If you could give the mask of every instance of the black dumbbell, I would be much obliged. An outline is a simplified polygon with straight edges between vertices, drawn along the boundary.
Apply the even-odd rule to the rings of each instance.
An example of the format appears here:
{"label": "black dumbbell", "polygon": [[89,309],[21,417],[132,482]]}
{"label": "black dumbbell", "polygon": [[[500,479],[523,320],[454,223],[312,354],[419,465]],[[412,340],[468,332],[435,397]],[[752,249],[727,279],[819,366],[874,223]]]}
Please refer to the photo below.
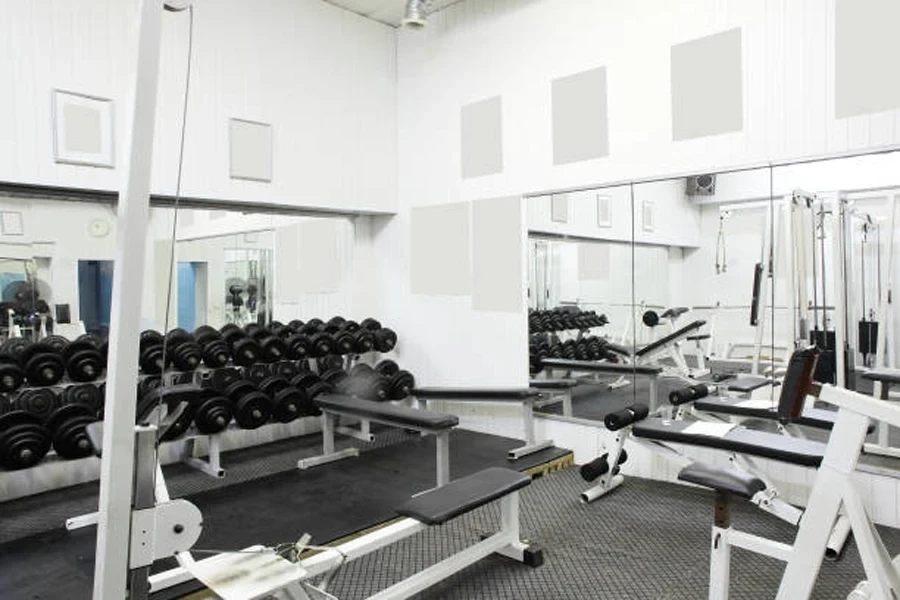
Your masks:
{"label": "black dumbbell", "polygon": [[271,334],[281,337],[285,337],[290,334],[290,329],[282,323],[276,320],[271,321],[267,328]]}
{"label": "black dumbbell", "polygon": [[302,327],[303,327],[304,323],[303,321],[298,319],[294,319],[287,323],[287,327],[293,332],[295,333],[299,332]]}
{"label": "black dumbbell", "polygon": [[375,365],[374,369],[385,377],[389,377],[393,375],[399,371],[399,365],[394,361],[389,359],[385,359],[380,361]]}
{"label": "black dumbbell", "polygon": [[232,345],[232,358],[235,364],[241,366],[249,366],[261,360],[262,350],[257,342],[253,339],[249,337],[244,337],[235,341]]}
{"label": "black dumbbell", "polygon": [[344,330],[334,333],[333,335],[335,350],[338,354],[347,355],[353,353],[356,346],[354,333]]}
{"label": "black dumbbell", "polygon": [[204,386],[221,393],[230,385],[235,382],[242,379],[242,375],[237,369],[231,368],[220,368],[210,372],[207,377],[203,380]]}
{"label": "black dumbbell", "polygon": [[26,379],[32,386],[49,386],[58,383],[62,378],[65,372],[65,364],[63,358],[56,352],[52,346],[41,343],[35,343],[27,346],[19,352],[20,365],[23,367]]}
{"label": "black dumbbell", "polygon": [[380,322],[373,318],[367,318],[362,320],[359,324],[360,328],[368,329],[374,331],[383,328]]}
{"label": "black dumbbell", "polygon": [[46,422],[47,429],[51,432],[53,448],[58,456],[65,459],[74,459],[87,457],[94,453],[94,449],[85,429],[86,425],[97,421],[96,412],[85,404],[66,404],[56,409]]}
{"label": "black dumbbell", "polygon": [[287,346],[283,338],[273,335],[268,334],[259,340],[260,347],[262,352],[261,358],[264,362],[271,363],[279,361],[287,358],[288,352]]}
{"label": "black dumbbell", "polygon": [[193,371],[200,365],[203,360],[202,348],[195,342],[193,336],[182,328],[177,328],[170,331],[166,335],[166,355],[171,357],[171,361],[175,368],[181,371]]}
{"label": "black dumbbell", "polygon": [[89,407],[95,416],[101,413],[103,406],[103,397],[98,386],[90,383],[79,384],[71,385],[65,388],[62,395],[62,399],[65,404],[81,404]]}
{"label": "black dumbbell", "polygon": [[203,434],[208,435],[219,433],[227,428],[233,417],[232,406],[226,397],[217,392],[212,391],[207,397],[199,402],[193,417],[194,423],[198,431]]}
{"label": "black dumbbell", "polygon": [[393,400],[403,399],[409,396],[412,391],[415,387],[415,379],[411,372],[404,370],[399,370],[390,377],[389,382],[389,398]]}
{"label": "black dumbbell", "polygon": [[392,351],[395,347],[397,342],[397,335],[391,328],[381,328],[374,331],[374,347],[378,352],[385,353]]}
{"label": "black dumbbell", "polygon": [[332,335],[323,331],[311,335],[310,340],[309,357],[316,358],[331,354],[332,354],[336,351],[334,339]]}
{"label": "black dumbbell", "polygon": [[286,338],[286,345],[289,358],[295,360],[302,360],[307,358],[309,354],[311,343],[310,337],[308,335],[300,333],[296,333]]}
{"label": "black dumbbell", "polygon": [[101,351],[87,339],[81,339],[73,342],[64,347],[63,355],[66,365],[66,372],[71,380],[79,382],[87,382],[96,380],[102,375],[105,361]]}
{"label": "black dumbbell", "polygon": [[375,337],[373,332],[367,329],[359,328],[353,333],[354,339],[354,351],[361,354],[373,350],[375,346]]}
{"label": "black dumbbell", "polygon": [[224,392],[232,404],[235,422],[243,429],[255,429],[263,425],[270,419],[272,412],[271,402],[267,396],[256,388],[250,381],[240,380],[229,385]]}
{"label": "black dumbbell", "polygon": [[25,377],[24,372],[15,358],[7,354],[0,354],[0,392],[7,393],[17,390],[24,382]]}
{"label": "black dumbbell", "polygon": [[299,373],[299,369],[296,362],[285,360],[272,364],[270,370],[273,375],[279,376],[289,380]]}
{"label": "black dumbbell", "polygon": [[46,388],[31,388],[22,390],[15,399],[15,405],[16,409],[25,411],[40,418],[42,421],[46,421],[60,405],[60,398],[55,389],[44,387]]}
{"label": "black dumbbell", "polygon": [[271,399],[273,409],[272,418],[281,423],[288,423],[310,412],[310,402],[304,389],[295,387],[284,377],[272,376],[261,382],[259,389]]}
{"label": "black dumbbell", "polygon": [[160,333],[154,330],[145,330],[140,334],[139,351],[139,365],[143,374],[159,374],[164,370],[168,356],[164,356],[164,351],[163,346],[165,339]]}
{"label": "black dumbbell", "polygon": [[19,410],[14,410],[0,415],[0,468],[7,470],[14,470],[28,468],[38,463],[50,450],[52,443],[51,434],[40,418],[25,411]]}

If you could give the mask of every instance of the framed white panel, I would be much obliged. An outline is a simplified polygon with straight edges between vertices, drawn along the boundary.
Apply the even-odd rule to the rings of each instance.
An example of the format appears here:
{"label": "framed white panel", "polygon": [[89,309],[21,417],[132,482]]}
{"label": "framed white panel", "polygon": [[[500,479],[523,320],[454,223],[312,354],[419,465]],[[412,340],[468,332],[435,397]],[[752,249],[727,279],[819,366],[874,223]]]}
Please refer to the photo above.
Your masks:
{"label": "framed white panel", "polygon": [[503,172],[502,127],[502,98],[498,96],[478,102],[466,105],[461,108],[461,174],[463,179],[478,177]]}
{"label": "framed white panel", "polygon": [[472,207],[472,273],[473,277],[472,302],[474,310],[508,312],[521,312],[523,304],[522,258],[523,252],[521,197],[507,197],[475,201]]}
{"label": "framed white panel", "polygon": [[644,200],[642,204],[642,227],[644,232],[653,232],[655,229],[655,202],[648,200]]}
{"label": "framed white panel", "polygon": [[411,211],[411,247],[410,282],[412,294],[431,295],[467,295],[471,293],[470,227],[470,210],[468,202],[422,207],[413,207]]}
{"label": "framed white panel", "polygon": [[280,304],[299,302],[303,295],[329,293],[339,291],[342,277],[337,222],[329,219],[311,219],[289,226],[276,228],[274,237],[275,263],[275,301]]}
{"label": "framed white panel", "polygon": [[266,182],[272,182],[272,126],[269,124],[233,118],[229,122],[229,141],[230,175],[231,179],[237,179]]}
{"label": "framed white panel", "polygon": [[897,34],[897,29],[900,24],[900,3],[895,0],[835,0],[835,118],[843,118],[900,108],[900,79],[896,76],[900,65],[900,38]]}
{"label": "framed white panel", "polygon": [[742,33],[740,27],[730,30],[671,46],[671,91],[673,140],[677,141],[743,130]]}
{"label": "framed white panel", "polygon": [[561,223],[568,223],[568,194],[555,194],[551,196],[551,221]]}
{"label": "framed white panel", "polygon": [[605,66],[553,80],[551,84],[552,103],[553,151],[554,164],[558,165],[604,157],[609,153],[608,144],[607,87]]}
{"label": "framed white panel", "polygon": [[23,216],[21,212],[17,211],[5,211],[0,214],[0,234],[7,236],[20,236],[24,235],[24,231]]}
{"label": "framed white panel", "polygon": [[109,168],[113,168],[115,163],[113,116],[113,102],[109,99],[60,90],[52,90],[52,106],[54,141],[54,160],[59,163]]}
{"label": "framed white panel", "polygon": [[612,226],[611,215],[611,196],[604,194],[596,194],[597,212],[597,226],[603,228],[609,228]]}
{"label": "framed white panel", "polygon": [[578,243],[578,277],[580,281],[606,281],[610,279],[611,262],[610,243]]}

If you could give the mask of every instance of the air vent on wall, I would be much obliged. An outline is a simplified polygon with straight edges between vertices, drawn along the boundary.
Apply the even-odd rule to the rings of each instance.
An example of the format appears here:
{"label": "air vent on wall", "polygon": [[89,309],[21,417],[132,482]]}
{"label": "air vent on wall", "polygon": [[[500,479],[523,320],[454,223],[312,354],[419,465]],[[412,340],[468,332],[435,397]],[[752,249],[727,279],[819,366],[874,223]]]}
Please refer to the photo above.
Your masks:
{"label": "air vent on wall", "polygon": [[653,202],[646,200],[643,202],[642,219],[643,231],[650,232],[654,231],[655,225],[655,208]]}
{"label": "air vent on wall", "polygon": [[610,208],[611,200],[608,195],[599,194],[596,196],[597,200],[597,223],[598,227],[611,227],[611,206]]}
{"label": "air vent on wall", "polygon": [[715,194],[715,186],[716,176],[713,174],[704,174],[695,176],[688,177],[686,184],[686,194],[689,196],[707,196]]}

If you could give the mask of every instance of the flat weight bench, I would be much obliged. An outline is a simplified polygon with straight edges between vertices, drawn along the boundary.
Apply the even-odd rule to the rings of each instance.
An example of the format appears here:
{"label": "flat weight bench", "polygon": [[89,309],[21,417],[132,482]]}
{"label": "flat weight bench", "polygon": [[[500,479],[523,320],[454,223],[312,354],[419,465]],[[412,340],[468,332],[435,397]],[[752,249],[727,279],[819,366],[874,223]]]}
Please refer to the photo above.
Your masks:
{"label": "flat weight bench", "polygon": [[436,387],[434,388],[417,388],[411,391],[411,396],[418,400],[426,403],[430,400],[444,400],[462,402],[485,402],[507,402],[520,403],[522,407],[523,423],[525,445],[508,451],[507,456],[508,460],[515,460],[553,446],[553,440],[537,441],[533,411],[535,403],[541,399],[541,391],[537,389],[476,389]]}
{"label": "flat weight bench", "polygon": [[315,402],[322,412],[323,453],[318,456],[305,458],[298,461],[298,468],[304,469],[350,457],[359,456],[359,450],[353,446],[336,452],[334,444],[337,418],[344,416],[406,429],[411,429],[421,433],[436,436],[436,477],[438,486],[442,486],[450,482],[449,432],[459,424],[457,416],[383,403],[335,394],[322,394],[316,397]]}
{"label": "flat weight bench", "polygon": [[572,417],[572,391],[579,383],[576,379],[566,378],[559,379],[531,379],[528,386],[541,391],[541,399],[534,402],[533,407],[537,408],[561,402],[562,404],[562,414],[568,417]]}
{"label": "flat weight bench", "polygon": [[663,371],[662,367],[651,365],[628,364],[573,360],[552,358],[542,360],[542,368],[552,374],[556,370],[564,371],[568,373],[577,372],[617,375],[647,376],[649,383],[649,406],[652,413],[658,406],[658,380]]}

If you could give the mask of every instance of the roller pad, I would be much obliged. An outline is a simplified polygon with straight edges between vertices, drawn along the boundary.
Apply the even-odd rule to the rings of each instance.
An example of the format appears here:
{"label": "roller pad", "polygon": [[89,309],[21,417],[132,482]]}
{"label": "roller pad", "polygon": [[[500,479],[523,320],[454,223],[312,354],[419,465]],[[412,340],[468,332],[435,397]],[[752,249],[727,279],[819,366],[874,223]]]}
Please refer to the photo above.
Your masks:
{"label": "roller pad", "polygon": [[605,426],[611,431],[617,431],[623,428],[647,417],[649,413],[649,406],[638,403],[622,410],[607,414],[604,419]]}
{"label": "roller pad", "polygon": [[669,395],[669,402],[673,405],[677,406],[689,402],[708,396],[711,391],[711,386],[704,384],[696,384],[687,387],[672,391]]}
{"label": "roller pad", "polygon": [[581,466],[579,470],[581,477],[587,482],[591,482],[609,471],[608,455],[605,454]]}

